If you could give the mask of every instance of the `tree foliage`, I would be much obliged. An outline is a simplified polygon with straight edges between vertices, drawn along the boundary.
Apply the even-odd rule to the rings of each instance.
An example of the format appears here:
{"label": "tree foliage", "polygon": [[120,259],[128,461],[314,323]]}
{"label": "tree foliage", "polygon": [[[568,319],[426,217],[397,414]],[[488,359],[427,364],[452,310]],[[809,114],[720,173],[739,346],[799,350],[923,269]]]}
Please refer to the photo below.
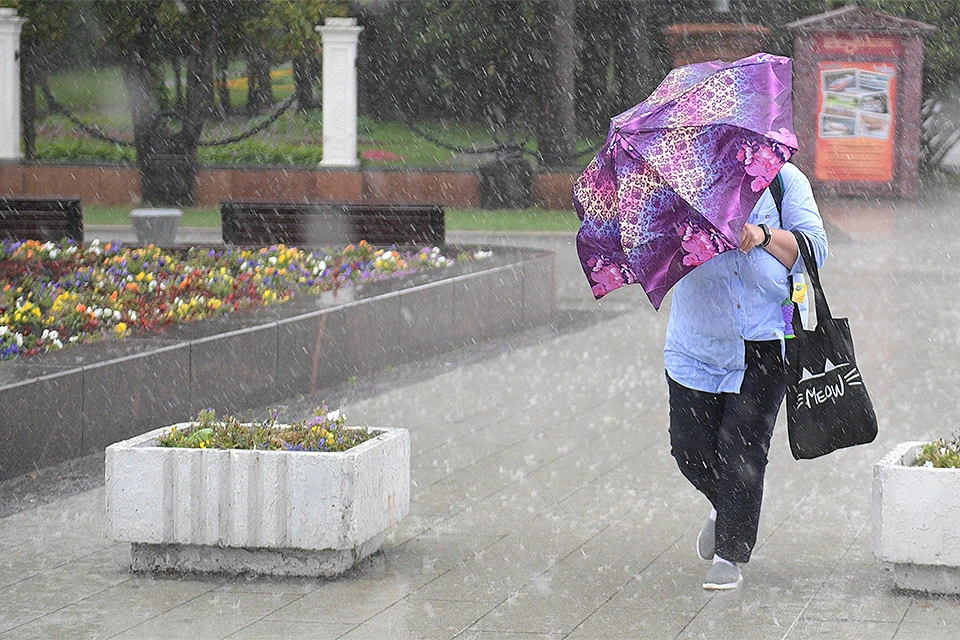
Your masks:
{"label": "tree foliage", "polygon": [[[230,59],[260,60],[260,78],[251,88],[269,89],[269,66],[293,61],[299,104],[306,109],[314,105],[312,93],[320,38],[313,28],[329,16],[358,15],[363,28],[358,62],[362,112],[377,118],[458,119],[489,124],[490,130],[514,139],[534,138],[539,124],[554,117],[539,99],[547,88],[553,50],[541,0],[425,0],[421,1],[321,0],[0,0],[0,6],[16,6],[28,21],[23,30],[24,65],[67,63],[70,56],[56,55],[97,34],[101,61],[119,61],[125,69],[135,113],[164,108],[169,99],[169,66],[187,65],[193,93],[212,105],[213,95],[205,90],[224,75]],[[782,24],[849,4],[849,0],[728,0],[729,12],[715,13],[713,0],[575,0],[575,87],[576,129],[583,135],[602,135],[611,116],[642,100],[673,65],[663,39],[663,28],[678,22],[711,21],[761,24],[772,30],[765,48],[780,55],[792,55],[792,37]],[[938,91],[960,77],[960,0],[860,0],[861,5],[937,26],[939,31],[925,41],[924,92]]]}
{"label": "tree foliage", "polygon": [[960,49],[957,45],[960,40],[960,0],[942,0],[923,2],[911,0],[861,0],[861,6],[875,8],[897,16],[934,25],[938,30],[924,41],[924,93],[944,89],[950,82],[960,81]]}
{"label": "tree foliage", "polygon": [[321,41],[320,35],[315,31],[315,26],[323,24],[326,17],[346,17],[350,11],[349,3],[335,0],[270,0],[262,17],[263,31],[269,39],[268,46],[274,53],[278,60],[292,60],[298,57],[315,55],[319,49]]}
{"label": "tree foliage", "polygon": [[480,0],[439,0],[413,3],[399,2],[369,10],[362,15],[364,27],[360,52],[360,77],[366,111],[382,117],[393,118],[398,110],[409,117],[460,117],[500,124],[528,120],[536,104],[534,93],[542,61],[535,46],[538,38],[535,1],[491,2]]}
{"label": "tree foliage", "polygon": [[316,26],[322,24],[327,17],[343,17],[349,14],[349,3],[337,0],[270,0],[254,28],[265,37],[264,45],[273,59],[293,62],[295,89],[299,107],[304,110],[314,107],[312,87],[316,79],[315,61],[321,45],[321,37],[315,30]]}

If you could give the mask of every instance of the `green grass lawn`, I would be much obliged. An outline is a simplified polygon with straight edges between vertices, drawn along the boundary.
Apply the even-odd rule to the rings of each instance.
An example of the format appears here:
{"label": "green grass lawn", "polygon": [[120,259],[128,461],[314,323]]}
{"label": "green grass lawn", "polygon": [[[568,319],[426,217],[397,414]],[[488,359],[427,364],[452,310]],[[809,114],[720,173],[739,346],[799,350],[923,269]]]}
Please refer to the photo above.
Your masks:
{"label": "green grass lawn", "polygon": [[521,210],[489,210],[467,209],[448,209],[445,213],[445,222],[447,230],[508,231],[530,231],[575,232],[579,229],[579,220],[574,210],[549,210],[533,208]]}
{"label": "green grass lawn", "polygon": [[[131,205],[123,206],[104,206],[88,204],[83,204],[83,219],[85,225],[131,225],[129,214],[136,207]],[[220,226],[219,208],[200,208],[186,207],[182,209],[183,215],[180,222],[180,226],[189,227],[215,227]]]}
{"label": "green grass lawn", "polygon": [[[447,209],[445,217],[446,229],[452,231],[534,231],[575,232],[579,227],[579,221],[574,211],[550,210],[532,208],[520,210]],[[129,214],[134,207],[130,206],[109,207],[94,205],[83,205],[83,216],[85,225],[130,225]],[[220,225],[219,209],[215,208],[184,208],[180,226],[189,227],[215,227]]]}

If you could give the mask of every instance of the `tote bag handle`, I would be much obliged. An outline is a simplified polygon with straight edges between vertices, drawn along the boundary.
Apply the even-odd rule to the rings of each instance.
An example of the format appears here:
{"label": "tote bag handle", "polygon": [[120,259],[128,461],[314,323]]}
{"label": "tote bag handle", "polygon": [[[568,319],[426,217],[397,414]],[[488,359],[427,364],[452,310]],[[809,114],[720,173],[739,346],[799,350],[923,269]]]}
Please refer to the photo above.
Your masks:
{"label": "tote bag handle", "polygon": [[[803,233],[796,230],[791,230],[798,244],[799,252],[805,264],[805,269],[815,293],[815,307],[818,324],[821,319],[833,319],[820,280],[817,264],[812,254],[812,248],[809,240]],[[794,304],[794,327],[801,326],[799,316],[799,306]]]}

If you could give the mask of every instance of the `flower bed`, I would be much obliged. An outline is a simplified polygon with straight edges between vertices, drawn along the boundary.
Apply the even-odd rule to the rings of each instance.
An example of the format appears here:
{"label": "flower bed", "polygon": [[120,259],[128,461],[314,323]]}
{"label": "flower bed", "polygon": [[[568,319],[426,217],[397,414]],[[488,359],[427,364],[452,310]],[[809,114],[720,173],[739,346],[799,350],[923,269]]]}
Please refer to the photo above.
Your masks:
{"label": "flower bed", "polygon": [[[210,406],[223,413],[237,413],[303,394],[312,394],[385,369],[516,332],[549,320],[555,306],[554,255],[548,252],[501,246],[490,259],[470,260],[444,269],[426,269],[401,277],[386,278],[342,290],[337,294],[304,295],[284,304],[275,304],[246,313],[224,314],[201,321],[171,326],[162,332],[141,332],[122,340],[112,339],[32,357],[0,360],[0,405],[4,406],[4,448],[0,453],[0,480],[103,449],[110,444],[156,428],[181,422]],[[479,247],[460,252],[476,257]]]}
{"label": "flower bed", "polygon": [[[425,248],[416,253],[376,248],[363,241],[339,251],[307,251],[281,245],[258,249],[190,249],[180,254],[155,247],[129,248],[117,243],[100,244],[96,239],[86,248],[69,241],[56,243],[27,240],[0,244],[0,359],[28,356],[110,336],[125,336],[133,332],[153,332],[170,325],[235,311],[248,310],[305,295],[315,294],[426,269],[449,266],[454,260],[442,254],[437,247]],[[472,254],[462,253],[457,259],[472,259]]]}

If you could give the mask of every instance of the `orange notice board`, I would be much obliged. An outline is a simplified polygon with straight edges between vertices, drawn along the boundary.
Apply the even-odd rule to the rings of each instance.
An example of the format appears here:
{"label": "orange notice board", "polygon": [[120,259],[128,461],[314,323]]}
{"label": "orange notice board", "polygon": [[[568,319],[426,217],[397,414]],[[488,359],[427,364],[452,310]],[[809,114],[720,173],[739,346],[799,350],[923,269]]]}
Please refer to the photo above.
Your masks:
{"label": "orange notice board", "polygon": [[820,61],[819,75],[815,172],[817,180],[825,182],[889,182],[893,180],[894,167],[895,115],[897,78],[895,64],[882,62],[842,61]]}

